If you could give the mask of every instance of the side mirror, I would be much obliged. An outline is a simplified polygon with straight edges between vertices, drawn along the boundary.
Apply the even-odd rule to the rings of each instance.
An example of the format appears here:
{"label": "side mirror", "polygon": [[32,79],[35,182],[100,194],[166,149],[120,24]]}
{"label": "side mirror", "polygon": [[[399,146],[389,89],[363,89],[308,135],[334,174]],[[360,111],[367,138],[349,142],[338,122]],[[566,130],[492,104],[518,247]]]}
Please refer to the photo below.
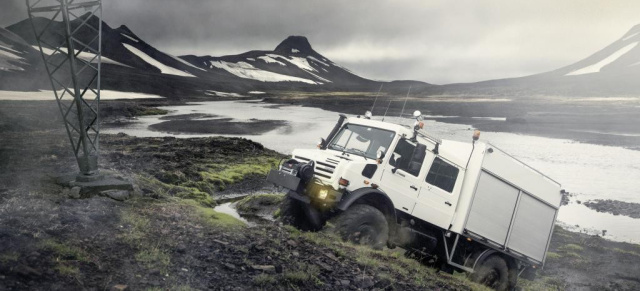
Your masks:
{"label": "side mirror", "polygon": [[399,168],[399,165],[401,161],[402,157],[396,159],[395,157],[396,156],[392,154],[391,160],[393,160],[393,168],[391,170],[393,174],[394,172],[394,175]]}
{"label": "side mirror", "polygon": [[384,159],[385,155],[385,152],[382,150],[378,150],[377,152],[377,156],[376,158],[377,164],[381,164],[383,159]]}

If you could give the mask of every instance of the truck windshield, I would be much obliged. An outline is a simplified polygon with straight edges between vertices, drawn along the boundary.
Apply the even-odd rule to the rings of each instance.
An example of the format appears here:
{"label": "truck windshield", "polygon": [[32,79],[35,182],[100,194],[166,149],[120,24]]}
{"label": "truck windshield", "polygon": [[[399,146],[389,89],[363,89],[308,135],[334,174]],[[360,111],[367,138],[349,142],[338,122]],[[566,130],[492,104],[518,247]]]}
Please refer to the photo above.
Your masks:
{"label": "truck windshield", "polygon": [[386,151],[391,143],[395,134],[394,132],[366,126],[351,124],[345,125],[331,142],[328,147],[330,149],[341,151],[358,155],[368,158],[375,159],[377,151],[380,150]]}

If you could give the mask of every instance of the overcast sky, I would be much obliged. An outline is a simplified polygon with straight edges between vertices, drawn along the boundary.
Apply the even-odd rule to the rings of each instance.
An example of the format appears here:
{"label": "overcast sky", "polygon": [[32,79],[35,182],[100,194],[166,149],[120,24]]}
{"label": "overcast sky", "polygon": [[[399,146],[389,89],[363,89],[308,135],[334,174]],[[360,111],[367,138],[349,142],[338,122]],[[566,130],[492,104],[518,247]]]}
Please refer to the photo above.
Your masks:
{"label": "overcast sky", "polygon": [[[305,35],[316,51],[362,76],[382,80],[411,79],[440,84],[522,76],[551,70],[577,61],[595,52],[619,38],[633,26],[640,23],[640,0],[611,1],[575,0],[521,0],[487,1],[483,0],[401,1],[350,0],[346,1],[324,0],[179,0],[103,0],[104,12],[103,18],[112,28],[124,24],[140,37],[161,50],[174,54],[221,55],[241,53],[250,50],[271,50],[288,35]],[[25,0],[0,0],[0,26],[6,26],[26,18]]]}

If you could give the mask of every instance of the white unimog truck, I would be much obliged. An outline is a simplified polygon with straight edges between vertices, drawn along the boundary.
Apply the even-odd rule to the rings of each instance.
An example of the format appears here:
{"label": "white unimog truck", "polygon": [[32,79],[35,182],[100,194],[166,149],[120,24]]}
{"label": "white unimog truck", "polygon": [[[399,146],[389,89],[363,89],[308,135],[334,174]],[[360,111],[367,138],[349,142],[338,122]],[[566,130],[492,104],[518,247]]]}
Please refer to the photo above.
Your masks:
{"label": "white unimog truck", "polygon": [[474,132],[472,144],[435,138],[424,132],[420,111],[415,111],[416,122],[413,127],[373,120],[369,111],[363,118],[341,116],[326,140],[322,138],[317,149],[295,149],[292,158],[282,163],[279,169],[269,172],[268,180],[290,190],[281,209],[283,219],[301,229],[319,230],[329,223],[343,239],[377,248],[400,246],[423,261],[449,272],[455,270],[468,272],[473,280],[499,290],[509,290],[515,287],[518,277],[543,266],[561,200],[560,184],[489,143],[477,142],[480,132]]}

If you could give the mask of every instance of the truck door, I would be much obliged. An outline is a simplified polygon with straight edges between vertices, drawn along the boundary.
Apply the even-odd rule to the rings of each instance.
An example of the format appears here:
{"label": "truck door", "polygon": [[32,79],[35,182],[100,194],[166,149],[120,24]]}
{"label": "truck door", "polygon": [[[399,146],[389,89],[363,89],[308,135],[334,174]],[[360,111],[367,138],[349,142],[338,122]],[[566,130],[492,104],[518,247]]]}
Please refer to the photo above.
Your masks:
{"label": "truck door", "polygon": [[462,172],[458,167],[429,151],[425,160],[426,168],[428,172],[424,181],[422,181],[417,203],[412,213],[412,215],[444,229],[448,229],[454,215],[458,200],[459,187],[457,182]]}
{"label": "truck door", "polygon": [[411,213],[416,202],[420,189],[421,179],[419,178],[426,152],[426,146],[418,143],[412,142],[402,137],[398,142],[385,168],[381,178],[380,189],[389,195],[397,209],[407,213]]}

